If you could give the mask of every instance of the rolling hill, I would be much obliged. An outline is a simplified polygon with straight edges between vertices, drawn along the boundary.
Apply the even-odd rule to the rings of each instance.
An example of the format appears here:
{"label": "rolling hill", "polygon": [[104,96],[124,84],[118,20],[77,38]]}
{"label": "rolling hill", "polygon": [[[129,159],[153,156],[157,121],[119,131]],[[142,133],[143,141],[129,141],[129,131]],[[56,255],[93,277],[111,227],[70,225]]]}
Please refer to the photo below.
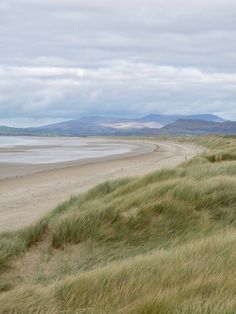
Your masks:
{"label": "rolling hill", "polygon": [[173,123],[167,125],[162,128],[162,131],[167,134],[171,135],[186,134],[190,134],[188,135],[195,134],[199,135],[202,134],[226,134],[224,135],[236,134],[236,121],[215,122],[199,120],[185,119],[180,119]]}

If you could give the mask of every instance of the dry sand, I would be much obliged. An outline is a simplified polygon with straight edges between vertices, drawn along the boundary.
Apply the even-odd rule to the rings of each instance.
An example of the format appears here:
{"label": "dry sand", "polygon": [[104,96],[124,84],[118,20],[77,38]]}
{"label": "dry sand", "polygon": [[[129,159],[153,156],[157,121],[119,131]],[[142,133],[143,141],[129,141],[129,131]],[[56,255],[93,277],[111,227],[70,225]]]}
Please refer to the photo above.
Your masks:
{"label": "dry sand", "polygon": [[142,141],[146,144],[152,144],[153,150],[150,152],[140,150],[140,152],[130,156],[116,156],[112,158],[101,158],[87,164],[65,163],[59,168],[53,169],[36,169],[42,171],[37,173],[29,173],[35,170],[30,167],[31,171],[26,167],[24,171],[21,169],[22,176],[18,177],[5,179],[0,181],[0,231],[14,230],[25,226],[37,220],[50,211],[61,202],[67,200],[72,196],[84,191],[103,181],[113,179],[120,177],[142,175],[151,171],[167,167],[173,167],[185,161],[186,155],[188,159],[197,154],[203,152],[201,148],[194,145],[184,144],[178,144],[170,142],[161,142]]}

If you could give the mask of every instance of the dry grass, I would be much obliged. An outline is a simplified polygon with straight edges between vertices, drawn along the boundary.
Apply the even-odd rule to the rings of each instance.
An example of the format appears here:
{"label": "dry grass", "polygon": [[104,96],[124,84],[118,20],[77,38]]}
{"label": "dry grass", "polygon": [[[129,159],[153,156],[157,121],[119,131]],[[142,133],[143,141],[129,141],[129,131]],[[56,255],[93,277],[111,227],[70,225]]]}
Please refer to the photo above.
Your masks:
{"label": "dry grass", "polygon": [[141,178],[123,179],[101,184],[88,192],[72,199],[56,208],[52,213],[36,225],[14,233],[4,233],[0,237],[0,313],[146,313],[221,313],[232,314],[236,312],[236,286],[234,278],[236,277],[236,224],[236,161],[232,157],[236,147],[236,138],[227,138],[205,137],[185,139],[199,143],[208,147],[210,151],[204,155],[194,158],[174,169],[155,172]]}

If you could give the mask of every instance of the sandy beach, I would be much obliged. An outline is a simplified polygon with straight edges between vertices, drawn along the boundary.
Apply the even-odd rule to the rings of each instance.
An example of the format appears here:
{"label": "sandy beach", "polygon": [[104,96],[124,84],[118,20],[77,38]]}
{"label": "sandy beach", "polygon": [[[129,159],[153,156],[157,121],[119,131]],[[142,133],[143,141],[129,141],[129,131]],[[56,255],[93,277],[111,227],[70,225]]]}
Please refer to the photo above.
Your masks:
{"label": "sandy beach", "polygon": [[0,179],[21,176],[39,172],[71,166],[75,166],[106,160],[118,159],[116,157],[129,157],[144,154],[153,151],[156,147],[155,145],[148,143],[144,143],[136,140],[127,140],[107,138],[91,137],[33,137],[27,136],[11,137],[13,136],[5,137],[0,136]]}
{"label": "sandy beach", "polygon": [[88,160],[76,161],[42,165],[6,164],[0,164],[0,173],[9,177],[0,180],[0,231],[14,230],[25,226],[35,221],[50,211],[60,203],[86,190],[103,181],[113,179],[120,177],[142,175],[151,171],[167,167],[173,167],[185,161],[186,155],[188,159],[201,152],[201,148],[194,145],[166,142],[138,141],[138,148],[131,152],[117,155],[95,158]]}

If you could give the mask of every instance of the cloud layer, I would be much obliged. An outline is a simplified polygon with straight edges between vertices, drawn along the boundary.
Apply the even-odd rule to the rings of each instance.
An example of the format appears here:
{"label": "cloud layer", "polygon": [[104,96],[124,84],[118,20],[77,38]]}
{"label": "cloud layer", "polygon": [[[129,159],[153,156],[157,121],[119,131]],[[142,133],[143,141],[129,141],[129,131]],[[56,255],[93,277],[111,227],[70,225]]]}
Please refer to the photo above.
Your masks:
{"label": "cloud layer", "polygon": [[202,1],[172,0],[130,0],[110,1],[52,0],[8,0],[0,2],[0,121],[16,121],[20,119],[47,120],[64,119],[91,114],[141,115],[152,112],[175,113],[196,113],[205,112],[219,114],[229,119],[236,119],[236,1],[208,0]]}

